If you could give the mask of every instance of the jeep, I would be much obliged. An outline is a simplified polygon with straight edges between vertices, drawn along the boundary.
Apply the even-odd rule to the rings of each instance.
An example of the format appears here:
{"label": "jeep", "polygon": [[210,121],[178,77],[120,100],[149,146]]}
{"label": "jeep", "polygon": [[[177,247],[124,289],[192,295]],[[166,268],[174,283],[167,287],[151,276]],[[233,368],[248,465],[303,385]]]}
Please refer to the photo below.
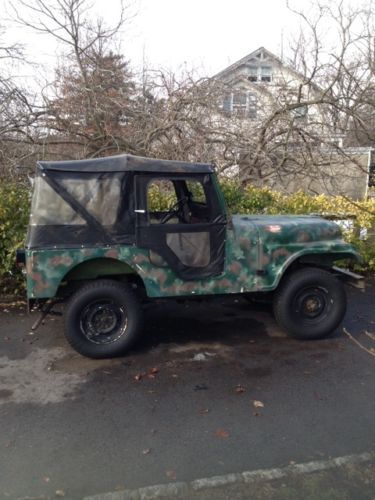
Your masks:
{"label": "jeep", "polygon": [[[280,327],[292,336],[301,339],[315,339],[325,337],[335,330],[343,319],[346,308],[346,294],[339,275],[355,281],[361,277],[335,267],[335,261],[360,259],[357,252],[343,240],[339,225],[320,216],[304,216],[230,215],[212,165],[145,158],[128,154],[102,158],[72,161],[40,161],[37,166],[26,249],[18,252],[18,260],[25,265],[28,301],[30,305],[39,307],[45,316],[57,302],[65,302],[64,325],[66,338],[76,351],[91,358],[106,358],[124,354],[134,343],[142,331],[142,305],[144,300],[236,294],[242,294],[247,298],[271,297],[275,316]],[[163,207],[159,202],[167,199],[170,203]]]}

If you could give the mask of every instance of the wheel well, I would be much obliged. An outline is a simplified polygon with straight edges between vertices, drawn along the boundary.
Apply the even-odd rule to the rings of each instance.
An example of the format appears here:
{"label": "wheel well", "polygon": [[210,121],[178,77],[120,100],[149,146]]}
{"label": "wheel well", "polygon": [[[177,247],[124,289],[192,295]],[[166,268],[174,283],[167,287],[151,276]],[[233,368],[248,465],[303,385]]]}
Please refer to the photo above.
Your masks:
{"label": "wheel well", "polygon": [[279,281],[278,285],[282,282],[285,277],[298,270],[302,268],[318,268],[330,271],[331,268],[336,260],[338,260],[343,257],[333,254],[307,254],[301,256],[289,263],[289,264],[284,270]]}
{"label": "wheel well", "polygon": [[116,281],[126,282],[132,284],[133,288],[145,295],[145,287],[142,279],[132,267],[125,262],[112,258],[104,257],[85,260],[68,271],[62,280],[57,294],[66,297],[70,295],[83,285],[94,280],[106,278]]}

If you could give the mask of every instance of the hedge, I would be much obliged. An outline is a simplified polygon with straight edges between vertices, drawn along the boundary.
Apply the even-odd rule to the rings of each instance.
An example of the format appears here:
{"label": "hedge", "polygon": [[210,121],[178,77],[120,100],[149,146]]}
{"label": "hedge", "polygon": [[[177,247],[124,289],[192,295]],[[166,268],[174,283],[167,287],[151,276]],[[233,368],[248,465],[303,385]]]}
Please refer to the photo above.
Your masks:
{"label": "hedge", "polygon": [[[375,270],[375,244],[367,241],[360,240],[358,236],[360,228],[369,230],[375,226],[375,199],[359,202],[355,202],[339,196],[332,197],[324,195],[310,196],[300,191],[288,196],[266,188],[257,188],[253,186],[242,188],[238,183],[231,181],[222,181],[221,184],[230,213],[257,214],[261,213],[270,214],[302,214],[313,213],[326,215],[331,214],[345,218],[349,215],[354,218],[354,227],[350,230],[344,232],[344,237],[358,248],[365,261],[365,265],[355,268],[363,272]],[[20,294],[24,289],[24,277],[15,266],[15,250],[23,245],[29,216],[30,196],[30,187],[21,183],[8,183],[0,182],[0,294],[5,295]],[[163,197],[159,192],[155,191],[151,195],[153,207],[164,207],[171,203],[172,196]]]}
{"label": "hedge", "polygon": [[0,185],[0,294],[5,295],[18,295],[24,291],[24,278],[20,271],[15,267],[15,251],[24,245],[24,240],[29,216],[30,194],[30,187],[21,183],[9,183],[1,182]]}

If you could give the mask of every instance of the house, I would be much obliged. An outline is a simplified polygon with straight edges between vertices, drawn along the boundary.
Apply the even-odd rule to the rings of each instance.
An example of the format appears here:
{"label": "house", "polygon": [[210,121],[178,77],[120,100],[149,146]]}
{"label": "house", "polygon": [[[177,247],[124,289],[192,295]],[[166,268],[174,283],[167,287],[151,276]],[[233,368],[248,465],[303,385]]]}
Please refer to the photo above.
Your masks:
{"label": "house", "polygon": [[304,105],[298,106],[298,101],[304,101],[315,97],[321,91],[315,84],[306,84],[306,78],[264,47],[261,47],[218,73],[213,78],[222,83],[228,90],[223,100],[223,111],[251,120],[261,119],[271,107],[277,105],[293,104],[297,106],[292,110],[296,119],[305,119],[310,110]]}
{"label": "house", "polygon": [[[233,119],[246,136],[254,135],[254,142],[248,141],[248,149],[238,151],[238,164],[228,168],[229,177],[237,176],[256,185],[267,186],[288,193],[301,189],[311,193],[343,194],[356,199],[362,199],[367,196],[371,181],[370,170],[375,161],[372,148],[344,148],[345,135],[339,127],[335,128],[335,121],[329,113],[329,106],[321,106],[320,99],[324,90],[311,81],[308,77],[294,69],[264,47],[261,47],[216,74],[213,78],[223,86],[223,97],[221,105],[221,112],[228,116],[228,127],[233,126]],[[257,147],[256,139],[260,129],[266,138],[266,145],[262,147],[263,163],[258,162],[254,169],[254,157],[252,149]],[[267,157],[268,140],[272,140],[272,153]],[[272,139],[268,139],[265,132],[268,125]],[[267,125],[267,119],[273,115],[276,119]]]}

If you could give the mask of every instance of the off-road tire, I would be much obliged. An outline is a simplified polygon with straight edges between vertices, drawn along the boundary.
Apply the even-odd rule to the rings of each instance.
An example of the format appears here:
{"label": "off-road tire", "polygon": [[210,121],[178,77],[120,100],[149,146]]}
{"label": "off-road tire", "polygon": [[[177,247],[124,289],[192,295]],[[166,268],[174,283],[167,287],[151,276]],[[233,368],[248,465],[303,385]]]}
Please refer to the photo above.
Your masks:
{"label": "off-road tire", "polygon": [[[139,301],[129,285],[120,283],[112,280],[100,279],[83,286],[71,296],[65,310],[65,335],[70,345],[79,353],[90,358],[110,358],[122,355],[132,346],[142,331],[142,314]],[[102,316],[108,322],[104,325],[100,321]],[[109,319],[105,318],[106,312]]]}
{"label": "off-road tire", "polygon": [[277,321],[287,334],[298,339],[308,340],[324,338],[334,332],[343,319],[346,311],[346,295],[342,283],[329,272],[321,269],[305,267],[296,271],[284,278],[274,296],[273,309]]}

